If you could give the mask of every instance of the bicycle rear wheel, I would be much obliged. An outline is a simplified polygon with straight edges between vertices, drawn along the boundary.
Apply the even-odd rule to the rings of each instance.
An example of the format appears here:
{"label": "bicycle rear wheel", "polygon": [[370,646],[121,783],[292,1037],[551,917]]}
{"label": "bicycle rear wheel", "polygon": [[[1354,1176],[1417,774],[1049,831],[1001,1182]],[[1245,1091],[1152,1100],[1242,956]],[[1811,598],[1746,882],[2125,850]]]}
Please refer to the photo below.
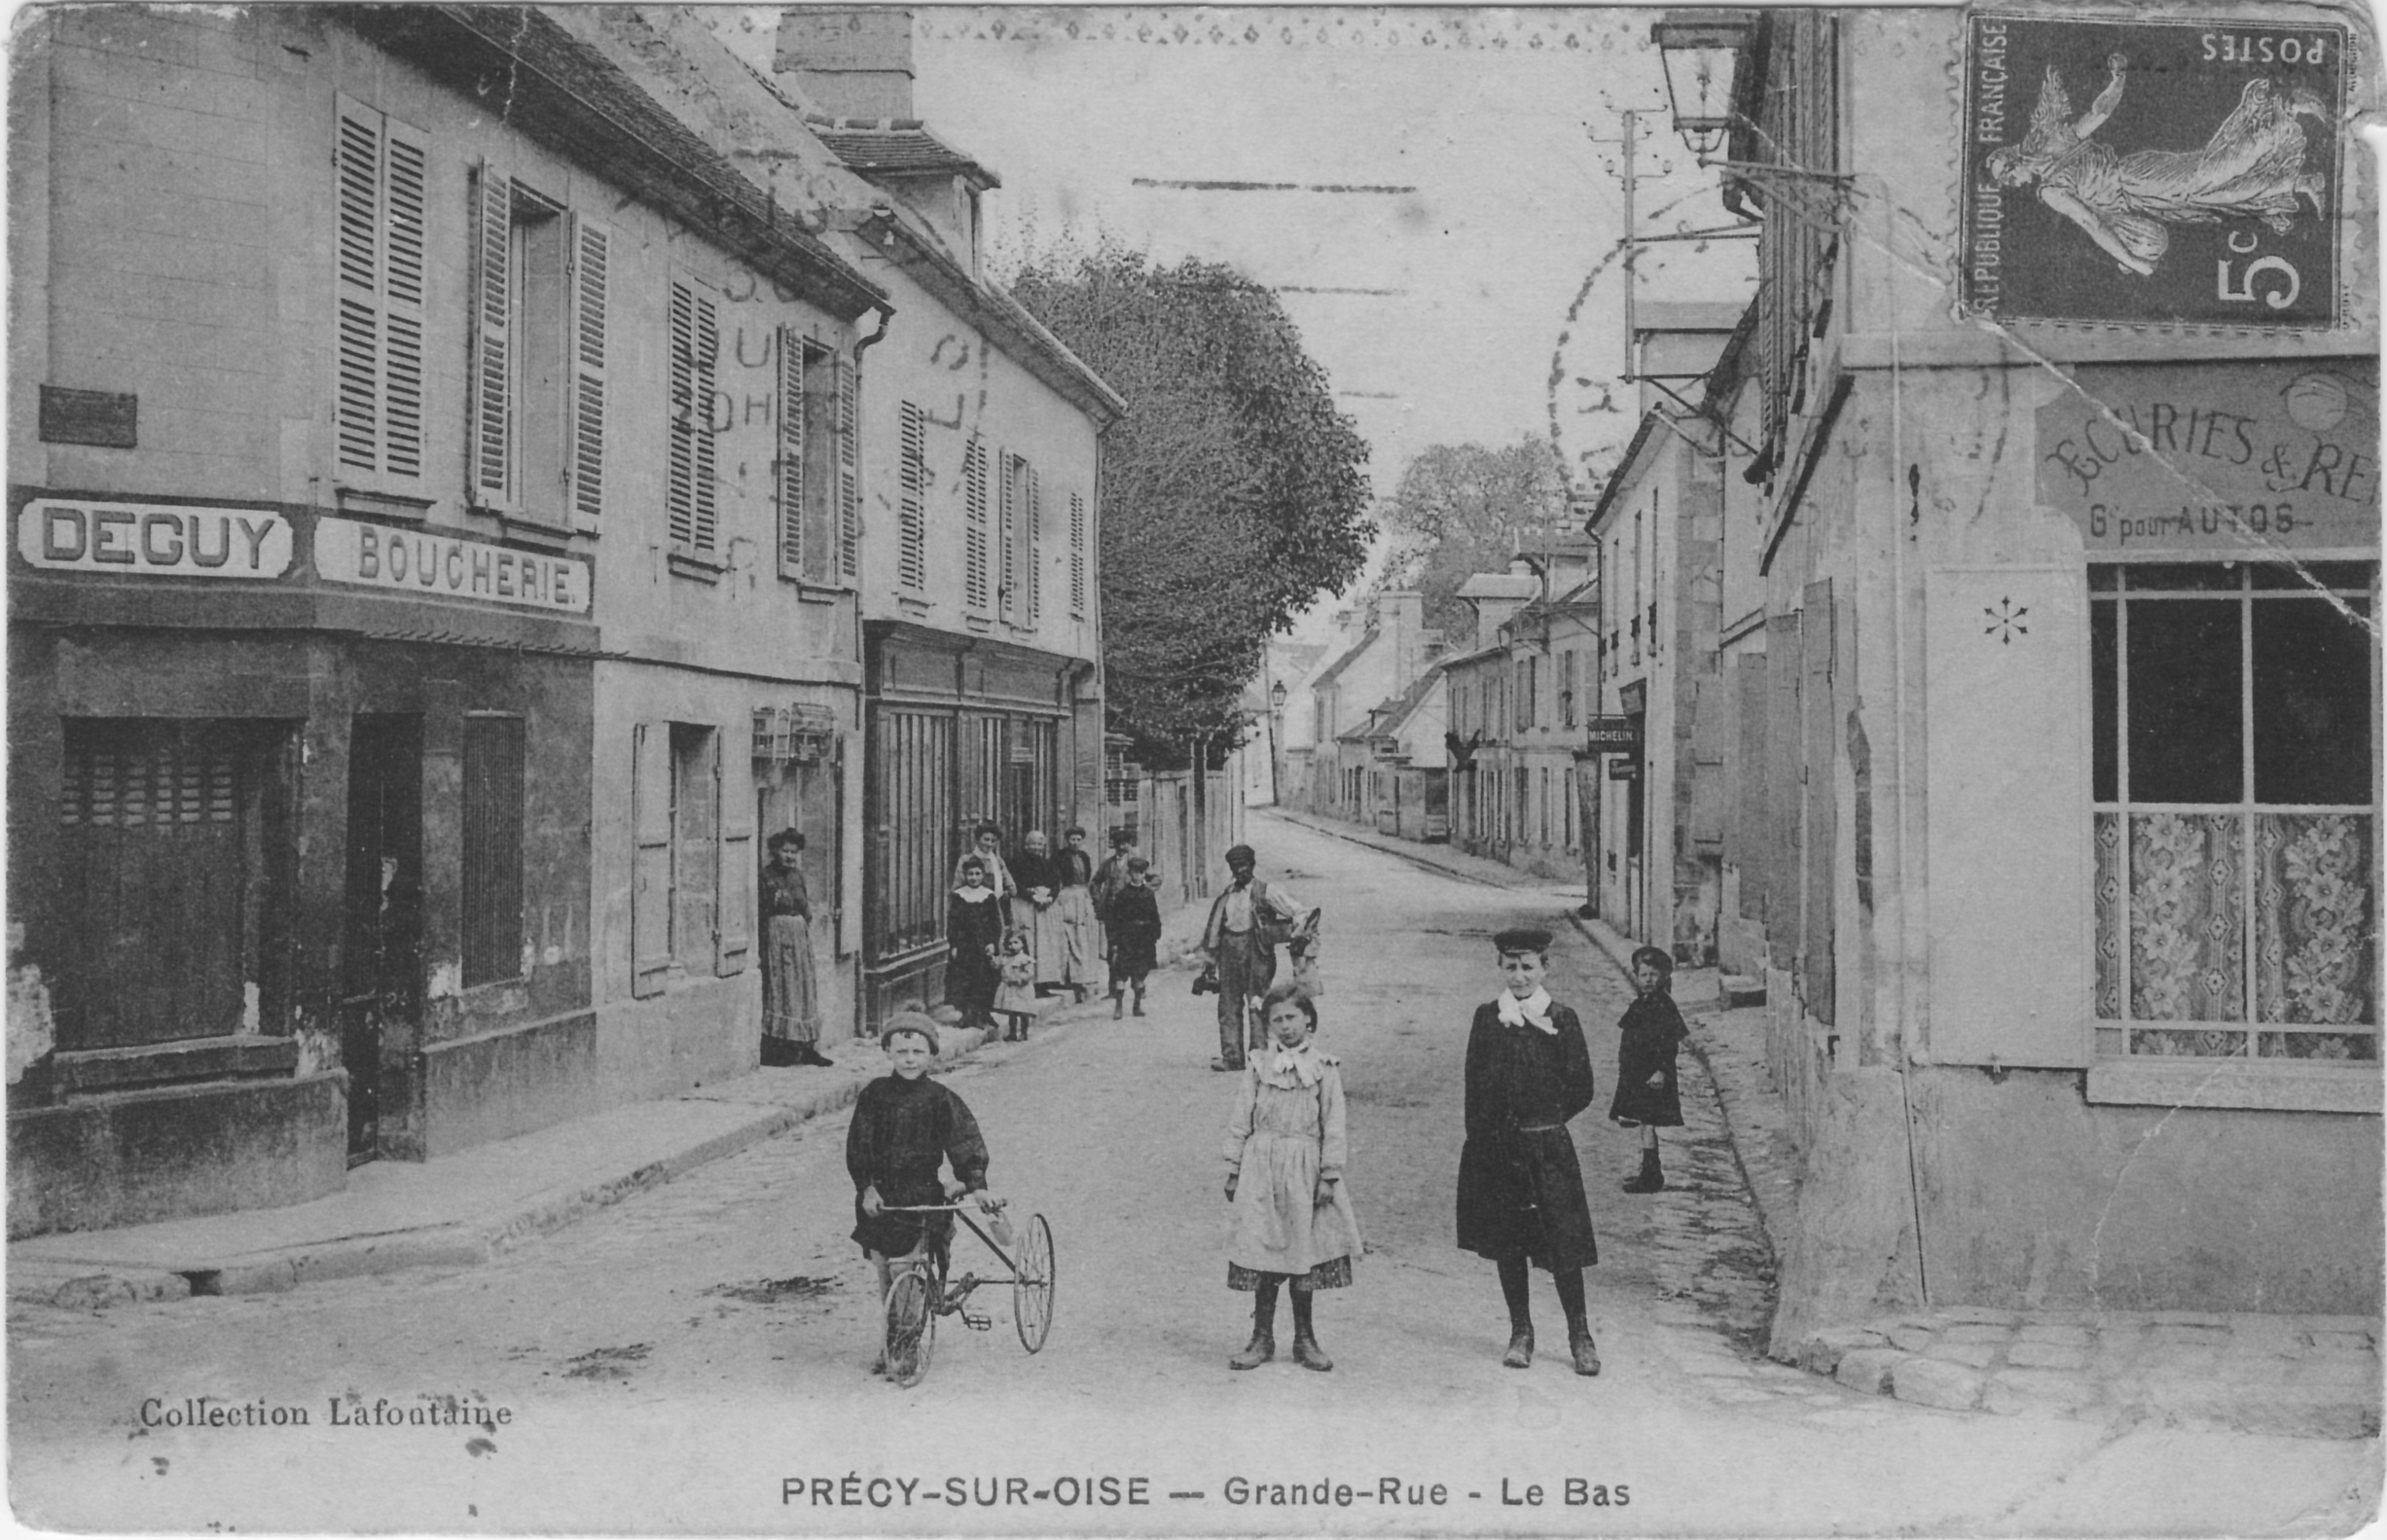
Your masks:
{"label": "bicycle rear wheel", "polygon": [[886,1304],[885,1366],[888,1380],[907,1388],[918,1384],[927,1373],[933,1344],[935,1319],[930,1305],[928,1284],[917,1270],[903,1271],[893,1280]]}
{"label": "bicycle rear wheel", "polygon": [[1055,1276],[1055,1259],[1051,1230],[1042,1214],[1031,1215],[1023,1230],[1014,1264],[1014,1322],[1025,1349],[1031,1354],[1040,1350],[1049,1332],[1052,1316]]}

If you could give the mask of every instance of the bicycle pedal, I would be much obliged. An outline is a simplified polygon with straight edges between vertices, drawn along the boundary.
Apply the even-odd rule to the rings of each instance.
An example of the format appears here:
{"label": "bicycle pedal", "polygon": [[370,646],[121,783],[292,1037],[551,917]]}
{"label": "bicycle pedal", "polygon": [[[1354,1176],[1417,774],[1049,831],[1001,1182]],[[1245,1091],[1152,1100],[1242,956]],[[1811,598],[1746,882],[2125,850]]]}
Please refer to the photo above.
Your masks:
{"label": "bicycle pedal", "polygon": [[963,1321],[969,1330],[984,1332],[992,1329],[993,1321],[991,1315],[965,1309],[960,1312]]}

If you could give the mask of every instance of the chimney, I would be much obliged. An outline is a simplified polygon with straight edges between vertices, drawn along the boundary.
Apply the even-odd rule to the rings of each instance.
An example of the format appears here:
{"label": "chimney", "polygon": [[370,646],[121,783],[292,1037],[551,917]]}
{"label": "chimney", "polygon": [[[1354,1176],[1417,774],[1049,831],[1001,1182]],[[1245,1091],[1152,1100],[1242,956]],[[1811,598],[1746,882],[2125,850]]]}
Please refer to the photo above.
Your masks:
{"label": "chimney", "polygon": [[781,13],[774,64],[776,72],[794,74],[796,87],[831,118],[871,120],[914,118],[912,14],[909,10],[869,7],[789,7]]}
{"label": "chimney", "polygon": [[1417,591],[1388,591],[1377,595],[1377,625],[1393,658],[1393,692],[1406,690],[1420,672],[1424,649],[1423,593]]}

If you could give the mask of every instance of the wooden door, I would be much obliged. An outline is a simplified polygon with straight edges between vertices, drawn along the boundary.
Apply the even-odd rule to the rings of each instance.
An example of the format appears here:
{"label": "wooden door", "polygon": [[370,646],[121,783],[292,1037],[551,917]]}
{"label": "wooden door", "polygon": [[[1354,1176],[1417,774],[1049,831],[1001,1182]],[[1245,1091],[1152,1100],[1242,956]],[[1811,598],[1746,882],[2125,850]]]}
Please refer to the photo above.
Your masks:
{"label": "wooden door", "polygon": [[393,1042],[403,1052],[413,1043],[421,995],[421,722],[419,716],[371,714],[353,718],[349,752],[343,959],[340,1018],[344,1061],[348,1077],[348,1159],[351,1165],[377,1159],[381,1154],[381,1133],[395,1081],[383,1068]]}

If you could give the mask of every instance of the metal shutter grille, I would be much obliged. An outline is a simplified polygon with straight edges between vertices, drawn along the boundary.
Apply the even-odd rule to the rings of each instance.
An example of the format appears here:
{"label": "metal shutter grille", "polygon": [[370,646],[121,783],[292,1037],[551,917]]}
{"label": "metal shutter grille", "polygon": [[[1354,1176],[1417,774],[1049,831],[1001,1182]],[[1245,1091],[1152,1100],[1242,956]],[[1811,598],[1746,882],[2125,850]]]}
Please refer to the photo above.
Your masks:
{"label": "metal shutter grille", "polygon": [[908,589],[924,590],[926,586],[925,470],[925,419],[921,408],[908,401],[901,404],[900,512],[899,583]]}

